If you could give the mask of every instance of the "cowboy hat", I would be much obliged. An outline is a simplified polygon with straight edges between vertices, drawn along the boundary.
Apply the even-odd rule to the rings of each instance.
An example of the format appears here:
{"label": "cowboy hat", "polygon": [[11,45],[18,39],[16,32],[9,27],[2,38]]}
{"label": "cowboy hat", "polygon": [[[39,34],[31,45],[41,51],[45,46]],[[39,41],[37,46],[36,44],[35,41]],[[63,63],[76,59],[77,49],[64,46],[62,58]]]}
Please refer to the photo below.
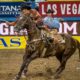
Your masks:
{"label": "cowboy hat", "polygon": [[21,10],[27,9],[28,10],[32,9],[31,8],[31,5],[24,3],[22,4],[21,5]]}
{"label": "cowboy hat", "polygon": [[52,13],[54,12],[50,9],[48,9],[46,13]]}

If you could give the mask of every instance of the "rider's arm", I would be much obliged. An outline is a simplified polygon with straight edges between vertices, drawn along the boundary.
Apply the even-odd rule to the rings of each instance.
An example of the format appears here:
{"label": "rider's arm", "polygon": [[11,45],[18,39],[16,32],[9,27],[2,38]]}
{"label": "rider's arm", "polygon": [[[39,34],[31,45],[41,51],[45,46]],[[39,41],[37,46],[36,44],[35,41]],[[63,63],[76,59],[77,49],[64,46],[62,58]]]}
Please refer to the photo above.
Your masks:
{"label": "rider's arm", "polygon": [[40,13],[39,13],[36,9],[34,14],[36,15],[35,20],[36,23],[40,22],[42,18],[41,17]]}
{"label": "rider's arm", "polygon": [[16,25],[16,21],[14,22],[6,22],[7,25],[11,26],[15,26]]}
{"label": "rider's arm", "polygon": [[19,18],[19,17],[15,20],[17,21],[11,22],[6,22],[7,25],[11,26],[15,26]]}

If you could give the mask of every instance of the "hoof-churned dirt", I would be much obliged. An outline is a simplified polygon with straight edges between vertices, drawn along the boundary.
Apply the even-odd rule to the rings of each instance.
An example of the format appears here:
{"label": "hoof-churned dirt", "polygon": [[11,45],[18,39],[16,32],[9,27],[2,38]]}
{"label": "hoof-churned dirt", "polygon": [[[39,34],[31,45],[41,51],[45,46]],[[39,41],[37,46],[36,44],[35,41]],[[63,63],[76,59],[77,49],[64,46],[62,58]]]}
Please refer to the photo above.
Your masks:
{"label": "hoof-churned dirt", "polygon": [[[21,78],[21,80],[54,80],[54,73],[57,68],[59,65],[59,64],[58,60],[54,57],[50,57],[45,59],[41,58],[38,58],[32,61],[29,66],[28,68],[28,72],[26,77],[25,79]],[[0,80],[12,80],[18,72],[20,68],[22,62],[22,58],[24,54],[24,50],[0,50]],[[65,69],[61,75],[60,79],[56,79],[59,80],[80,80],[80,62],[78,62],[79,57],[78,56],[78,51],[76,51],[76,52],[68,61]]]}

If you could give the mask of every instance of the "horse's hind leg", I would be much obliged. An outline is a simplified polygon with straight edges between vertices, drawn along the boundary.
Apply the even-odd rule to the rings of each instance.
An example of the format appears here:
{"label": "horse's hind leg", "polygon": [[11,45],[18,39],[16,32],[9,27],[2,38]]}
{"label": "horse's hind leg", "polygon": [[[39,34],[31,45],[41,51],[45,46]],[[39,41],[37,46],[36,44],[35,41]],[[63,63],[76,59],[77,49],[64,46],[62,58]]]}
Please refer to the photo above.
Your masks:
{"label": "horse's hind leg", "polygon": [[66,61],[68,60],[65,60],[61,62],[61,64],[56,71],[55,76],[54,74],[54,78],[59,78],[60,77],[60,73],[65,69]]}
{"label": "horse's hind leg", "polygon": [[62,53],[60,56],[56,56],[59,61],[60,61],[60,65],[57,69],[54,75],[55,80],[56,79],[60,77],[60,73],[65,69],[66,62],[67,60],[66,59],[62,59],[63,55],[62,57]]}
{"label": "horse's hind leg", "polygon": [[79,63],[80,61],[80,41],[79,43],[76,39],[77,45],[77,47],[79,51]]}
{"label": "horse's hind leg", "polygon": [[[59,53],[61,54],[62,54],[62,55],[56,54],[56,57],[59,61],[61,65],[62,59],[62,58],[63,53]],[[60,66],[59,66],[55,73],[59,70]]]}
{"label": "horse's hind leg", "polygon": [[78,48],[79,50],[79,63],[80,61],[80,44]]}
{"label": "horse's hind leg", "polygon": [[65,68],[66,63],[67,61],[75,51],[75,48],[74,50],[70,50],[66,53],[63,54],[62,59],[61,65],[59,67],[56,72],[55,76],[53,77],[58,78],[61,73]]}

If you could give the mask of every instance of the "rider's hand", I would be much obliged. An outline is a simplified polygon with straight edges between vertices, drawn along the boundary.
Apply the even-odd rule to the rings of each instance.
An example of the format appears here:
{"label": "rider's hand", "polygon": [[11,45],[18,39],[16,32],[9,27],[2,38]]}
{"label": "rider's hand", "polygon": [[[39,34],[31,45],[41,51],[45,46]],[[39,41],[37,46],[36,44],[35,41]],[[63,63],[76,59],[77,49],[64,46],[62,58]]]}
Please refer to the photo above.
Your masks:
{"label": "rider's hand", "polygon": [[10,22],[6,21],[6,24],[9,25],[10,25]]}
{"label": "rider's hand", "polygon": [[47,25],[44,25],[45,30],[49,32],[50,32],[50,30]]}
{"label": "rider's hand", "polygon": [[6,22],[7,25],[11,26],[15,26],[16,22]]}

